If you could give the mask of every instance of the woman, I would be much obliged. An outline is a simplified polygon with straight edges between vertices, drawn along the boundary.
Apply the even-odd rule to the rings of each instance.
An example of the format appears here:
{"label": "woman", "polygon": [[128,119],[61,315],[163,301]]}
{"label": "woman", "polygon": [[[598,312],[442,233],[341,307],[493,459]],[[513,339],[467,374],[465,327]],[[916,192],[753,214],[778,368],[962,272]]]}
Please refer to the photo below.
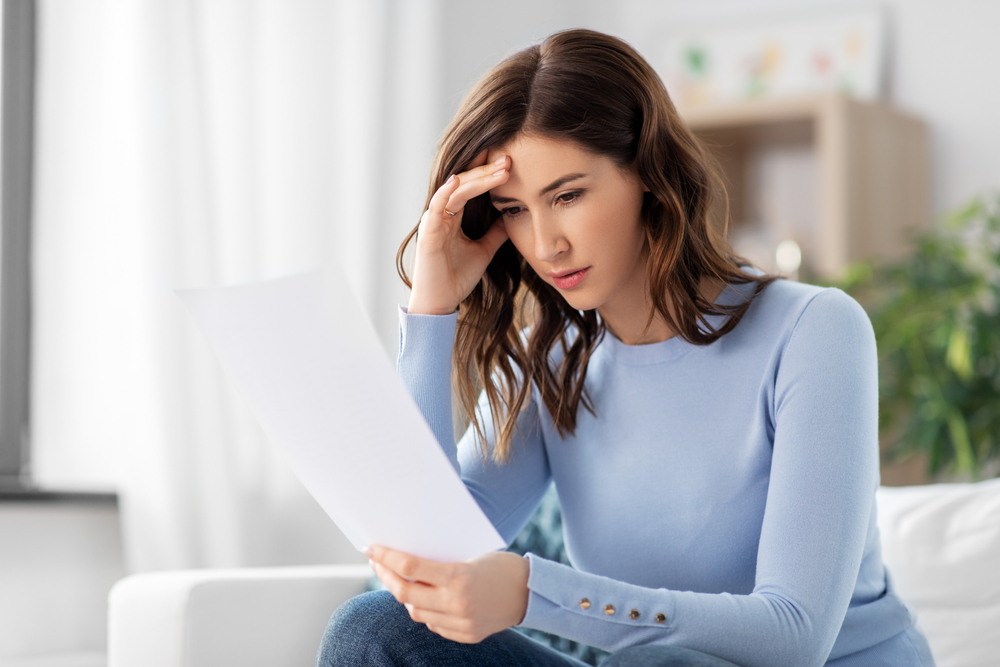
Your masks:
{"label": "woman", "polygon": [[[509,629],[516,625],[544,630],[613,652],[605,665],[807,666],[812,665],[933,665],[928,648],[888,579],[880,555],[873,500],[878,481],[876,360],[873,333],[863,310],[844,294],[765,276],[732,257],[710,217],[714,179],[699,144],[681,122],[658,76],[631,46],[595,31],[560,32],[500,63],[470,92],[441,141],[424,216],[400,249],[400,272],[413,291],[402,314],[399,372],[457,470],[499,532],[510,542],[528,520],[551,480],[558,488],[572,568],[530,555],[492,553],[466,563],[442,564],[374,545],[368,554],[387,591],[360,596],[342,606],[332,618],[320,655],[321,665],[578,665]],[[456,448],[452,429],[451,368],[463,407],[472,424]],[[402,253],[415,239],[412,284],[402,268]],[[477,406],[475,382],[486,380]]]}

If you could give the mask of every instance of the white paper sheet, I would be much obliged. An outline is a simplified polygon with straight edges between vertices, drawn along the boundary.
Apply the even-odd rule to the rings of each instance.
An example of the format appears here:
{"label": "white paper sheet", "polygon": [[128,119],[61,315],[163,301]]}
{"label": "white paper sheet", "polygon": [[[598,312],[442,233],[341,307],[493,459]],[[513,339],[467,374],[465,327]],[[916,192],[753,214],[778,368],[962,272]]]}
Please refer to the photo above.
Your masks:
{"label": "white paper sheet", "polygon": [[177,291],[231,378],[249,404],[271,441],[285,452],[295,473],[357,549],[376,543],[442,562],[463,561],[506,546],[457,475],[382,349],[371,324],[339,269],[330,268],[295,276],[233,287]]}

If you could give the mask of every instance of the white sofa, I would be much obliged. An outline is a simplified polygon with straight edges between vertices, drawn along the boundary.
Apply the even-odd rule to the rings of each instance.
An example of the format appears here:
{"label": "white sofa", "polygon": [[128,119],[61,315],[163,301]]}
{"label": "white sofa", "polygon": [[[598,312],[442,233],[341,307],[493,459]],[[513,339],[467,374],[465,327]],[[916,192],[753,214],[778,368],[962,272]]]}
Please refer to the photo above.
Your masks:
{"label": "white sofa", "polygon": [[[109,667],[216,667],[227,665],[246,667],[311,667],[328,617],[341,602],[362,591],[371,571],[365,566],[330,566],[165,572],[134,575],[121,580],[111,591],[109,609]],[[939,667],[997,667],[1000,663],[1000,479],[972,484],[941,484],[918,487],[882,488],[878,491],[879,520],[884,556],[899,591],[917,613],[918,623],[927,635]]]}

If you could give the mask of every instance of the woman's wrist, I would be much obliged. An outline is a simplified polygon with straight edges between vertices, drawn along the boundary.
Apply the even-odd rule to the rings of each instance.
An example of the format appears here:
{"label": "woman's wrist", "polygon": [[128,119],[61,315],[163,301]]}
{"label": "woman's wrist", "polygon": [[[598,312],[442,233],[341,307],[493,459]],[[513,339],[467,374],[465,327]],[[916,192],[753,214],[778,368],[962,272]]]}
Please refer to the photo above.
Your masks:
{"label": "woman's wrist", "polygon": [[530,561],[526,555],[521,557],[522,561],[522,568],[521,566],[522,577],[518,582],[517,589],[523,596],[523,606],[521,616],[514,625],[519,625],[523,622],[527,615],[527,609],[530,599],[530,590],[528,583],[530,576]]}
{"label": "woman's wrist", "polygon": [[444,316],[453,314],[458,309],[457,305],[452,307],[445,306],[431,303],[419,298],[414,298],[412,294],[406,309],[407,313],[413,315],[423,315]]}

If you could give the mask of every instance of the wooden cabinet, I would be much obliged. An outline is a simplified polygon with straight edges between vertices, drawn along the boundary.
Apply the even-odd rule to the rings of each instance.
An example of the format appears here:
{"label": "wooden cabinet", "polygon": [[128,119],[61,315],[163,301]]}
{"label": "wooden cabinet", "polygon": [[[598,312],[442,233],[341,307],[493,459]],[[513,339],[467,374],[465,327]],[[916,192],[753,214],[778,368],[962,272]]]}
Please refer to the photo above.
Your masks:
{"label": "wooden cabinet", "polygon": [[736,251],[761,264],[765,270],[776,270],[773,251],[782,240],[794,240],[801,248],[803,276],[834,277],[851,261],[875,256],[896,257],[908,250],[908,231],[928,225],[931,219],[929,153],[926,124],[887,105],[860,101],[838,95],[812,97],[758,101],[692,110],[682,116],[718,161],[729,194],[730,218],[729,236]]}

